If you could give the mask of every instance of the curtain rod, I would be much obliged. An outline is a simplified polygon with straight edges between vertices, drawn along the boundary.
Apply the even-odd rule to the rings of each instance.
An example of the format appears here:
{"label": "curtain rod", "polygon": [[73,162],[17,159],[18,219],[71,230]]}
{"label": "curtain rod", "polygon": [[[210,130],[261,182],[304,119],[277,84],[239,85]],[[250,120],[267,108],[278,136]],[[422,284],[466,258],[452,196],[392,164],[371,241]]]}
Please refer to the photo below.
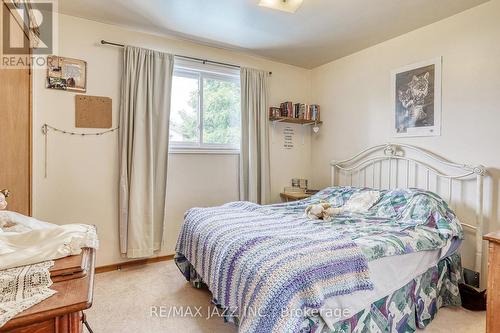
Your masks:
{"label": "curtain rod", "polygon": [[[174,55],[175,57],[192,60],[201,62],[205,64],[205,63],[209,63],[228,67],[237,68],[241,68],[241,66],[220,62],[203,59],[199,58],[186,56],[180,55]],[[106,45],[110,45],[118,47],[126,47],[124,46],[126,45],[113,42],[110,42],[105,40],[101,40],[101,44]],[[272,72],[269,72],[269,75],[272,75]]]}

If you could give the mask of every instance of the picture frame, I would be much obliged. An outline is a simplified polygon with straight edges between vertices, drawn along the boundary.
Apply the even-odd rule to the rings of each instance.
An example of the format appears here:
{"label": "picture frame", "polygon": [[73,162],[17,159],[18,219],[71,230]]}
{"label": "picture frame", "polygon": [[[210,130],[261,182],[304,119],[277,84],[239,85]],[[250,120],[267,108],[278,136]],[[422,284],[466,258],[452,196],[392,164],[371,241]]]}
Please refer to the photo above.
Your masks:
{"label": "picture frame", "polygon": [[441,96],[442,88],[442,57],[438,57],[433,59],[404,66],[391,72],[391,92],[394,121],[394,135],[398,137],[441,136],[441,126],[442,100]]}
{"label": "picture frame", "polygon": [[270,107],[269,110],[269,117],[272,118],[277,118],[281,116],[281,109],[277,107]]}
{"label": "picture frame", "polygon": [[86,92],[87,80],[87,62],[82,60],[51,55],[47,57],[47,75],[46,88],[51,89],[63,90],[79,92]]}

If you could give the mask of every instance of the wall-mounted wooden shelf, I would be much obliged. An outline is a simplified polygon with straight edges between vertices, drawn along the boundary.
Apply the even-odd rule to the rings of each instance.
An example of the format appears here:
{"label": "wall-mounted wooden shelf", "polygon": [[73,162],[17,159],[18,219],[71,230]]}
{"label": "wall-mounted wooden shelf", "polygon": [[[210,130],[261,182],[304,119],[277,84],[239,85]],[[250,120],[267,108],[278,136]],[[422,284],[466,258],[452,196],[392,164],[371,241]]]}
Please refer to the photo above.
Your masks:
{"label": "wall-mounted wooden shelf", "polygon": [[322,121],[309,120],[296,118],[286,117],[271,117],[268,119],[272,122],[280,122],[298,124],[304,125],[315,124],[322,124]]}

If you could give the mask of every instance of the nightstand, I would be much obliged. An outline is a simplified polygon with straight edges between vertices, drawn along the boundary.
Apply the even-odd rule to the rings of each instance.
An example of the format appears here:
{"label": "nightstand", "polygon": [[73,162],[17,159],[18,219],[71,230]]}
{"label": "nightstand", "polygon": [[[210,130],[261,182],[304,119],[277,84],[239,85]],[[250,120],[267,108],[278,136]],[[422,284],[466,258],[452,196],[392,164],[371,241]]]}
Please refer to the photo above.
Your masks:
{"label": "nightstand", "polygon": [[283,201],[288,202],[296,201],[308,198],[318,192],[317,190],[308,190],[304,193],[300,192],[294,193],[289,192],[287,193],[280,193],[280,197],[281,197]]}
{"label": "nightstand", "polygon": [[487,234],[483,238],[489,242],[488,269],[487,305],[486,333],[493,333],[500,332],[500,231]]}

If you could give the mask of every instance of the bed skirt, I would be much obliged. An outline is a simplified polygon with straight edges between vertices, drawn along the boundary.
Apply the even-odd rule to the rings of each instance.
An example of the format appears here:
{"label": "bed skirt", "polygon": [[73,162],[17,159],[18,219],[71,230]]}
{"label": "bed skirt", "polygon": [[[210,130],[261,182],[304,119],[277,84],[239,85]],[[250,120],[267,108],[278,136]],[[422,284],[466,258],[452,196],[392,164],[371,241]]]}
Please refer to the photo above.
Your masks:
{"label": "bed skirt", "polygon": [[[396,332],[400,333],[415,332],[417,328],[425,328],[435,317],[440,307],[449,306],[461,306],[458,284],[461,280],[461,257],[457,253],[439,261],[439,263],[391,294],[371,304],[365,309],[348,319],[336,323],[333,328],[328,327],[320,316],[307,317],[304,321],[300,333],[340,333],[363,332]],[[181,255],[176,255],[175,262],[187,280],[191,282],[195,288],[207,288],[192,265]],[[238,318],[230,315],[225,316],[225,320],[238,325]]]}

